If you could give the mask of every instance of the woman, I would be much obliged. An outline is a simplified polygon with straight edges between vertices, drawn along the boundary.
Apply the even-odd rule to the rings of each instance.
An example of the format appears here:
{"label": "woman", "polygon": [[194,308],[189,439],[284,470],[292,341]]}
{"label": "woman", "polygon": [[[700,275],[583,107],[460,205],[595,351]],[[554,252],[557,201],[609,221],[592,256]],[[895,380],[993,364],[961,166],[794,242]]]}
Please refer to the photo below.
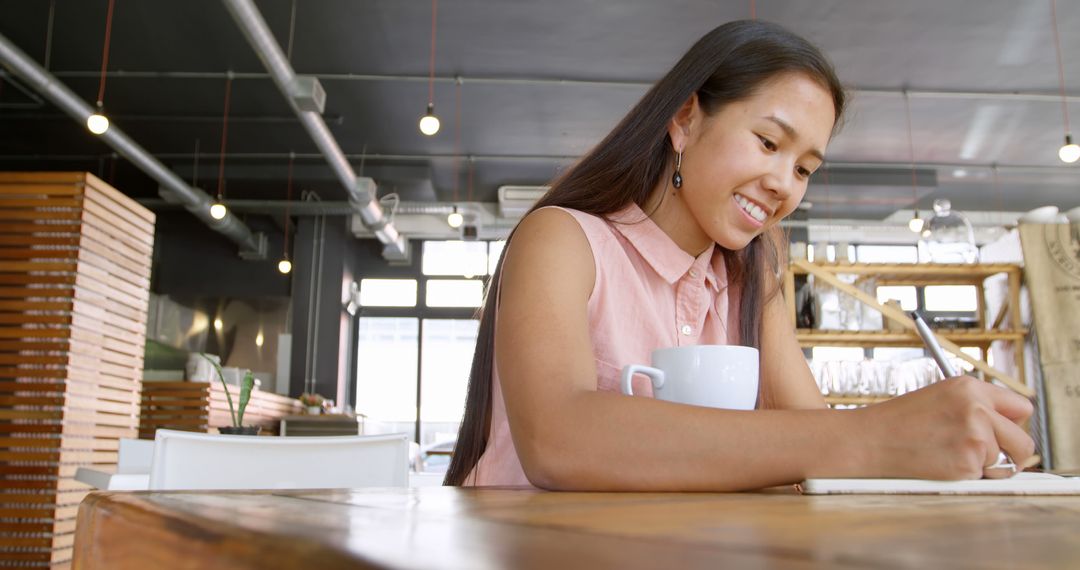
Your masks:
{"label": "woman", "polygon": [[[745,20],[723,25],[701,38],[599,145],[560,178],[513,232],[485,302],[463,424],[446,483],[450,485],[530,485],[557,490],[742,490],[795,482],[810,477],[913,477],[948,479],[1008,476],[1004,470],[989,469],[1002,449],[1018,461],[1033,454],[1033,442],[1019,425],[1033,410],[1025,398],[968,377],[952,379],[881,404],[854,411],[833,411],[826,407],[796,341],[779,289],[778,223],[796,208],[843,112],[844,92],[830,65],[814,46],[776,25]],[[647,363],[652,349],[686,344],[741,344],[760,348],[760,397],[757,411],[738,411],[689,406],[618,393],[618,369],[629,363]]]}

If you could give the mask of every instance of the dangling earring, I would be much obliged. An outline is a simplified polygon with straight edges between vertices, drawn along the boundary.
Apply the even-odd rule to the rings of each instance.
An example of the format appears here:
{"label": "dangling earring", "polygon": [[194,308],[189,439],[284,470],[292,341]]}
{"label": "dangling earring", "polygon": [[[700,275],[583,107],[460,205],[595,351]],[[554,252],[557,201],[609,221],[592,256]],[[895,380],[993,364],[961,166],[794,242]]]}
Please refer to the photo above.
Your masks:
{"label": "dangling earring", "polygon": [[680,150],[677,154],[674,172],[672,178],[672,185],[677,189],[681,188],[683,183],[683,179],[680,172],[681,166],[682,154],[683,154]]}

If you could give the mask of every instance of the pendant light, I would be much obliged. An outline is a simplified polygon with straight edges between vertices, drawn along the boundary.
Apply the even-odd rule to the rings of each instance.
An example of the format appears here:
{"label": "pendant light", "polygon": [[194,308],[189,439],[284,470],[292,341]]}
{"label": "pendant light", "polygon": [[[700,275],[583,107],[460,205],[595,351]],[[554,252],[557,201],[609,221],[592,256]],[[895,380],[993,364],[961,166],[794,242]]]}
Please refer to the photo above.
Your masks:
{"label": "pendant light", "polygon": [[1059,148],[1058,155],[1059,159],[1066,163],[1073,163],[1080,159],[1080,145],[1075,144],[1072,140],[1069,124],[1069,120],[1064,80],[1063,68],[1059,34],[1057,25],[1056,6],[1056,0],[1051,0],[1051,19],[1059,79],[1059,89],[1062,107],[1065,133],[1063,145]]}
{"label": "pendant light", "polygon": [[438,133],[440,126],[440,122],[434,111],[434,101],[433,92],[434,76],[435,54],[435,47],[437,12],[437,0],[432,0],[431,46],[430,51],[429,80],[429,96],[425,114],[419,119],[419,129],[423,135],[432,136]]}
{"label": "pendant light", "polygon": [[463,215],[459,211],[457,206],[455,205],[452,210],[452,211],[447,217],[447,224],[452,228],[458,228],[462,225],[464,220]]}
{"label": "pendant light", "polygon": [[86,125],[89,131],[96,135],[104,134],[108,129],[110,123],[104,112],[104,106],[103,101],[104,97],[111,33],[111,27],[114,9],[115,0],[109,0],[107,11],[103,48],[102,63],[99,84],[99,89],[96,104],[95,112],[87,117]]}
{"label": "pendant light", "polygon": [[917,205],[918,200],[917,189],[917,182],[914,158],[914,151],[910,108],[909,95],[906,89],[903,92],[904,98],[908,140],[909,146],[909,154],[914,213],[913,211],[913,217],[908,224],[909,229],[915,233],[921,233],[925,222],[919,216]]}
{"label": "pendant light", "polygon": [[461,153],[461,80],[459,76],[456,81],[455,96],[455,146],[454,173],[453,198],[454,205],[452,211],[447,217],[447,223],[449,227],[456,229],[462,225],[464,220],[463,216],[458,210],[457,204],[459,197]]}
{"label": "pendant light", "polygon": [[281,274],[286,275],[290,273],[292,269],[292,264],[289,257],[289,240],[290,218],[290,212],[292,189],[293,168],[294,164],[295,153],[290,150],[287,178],[287,195],[285,209],[284,224],[283,257],[278,263],[278,270]]}
{"label": "pendant light", "polygon": [[233,74],[230,70],[227,75],[224,105],[221,143],[219,157],[219,168],[216,201],[210,206],[210,213],[211,217],[217,220],[221,220],[226,216],[228,212],[224,202],[224,172],[225,154],[227,139],[227,131]]}

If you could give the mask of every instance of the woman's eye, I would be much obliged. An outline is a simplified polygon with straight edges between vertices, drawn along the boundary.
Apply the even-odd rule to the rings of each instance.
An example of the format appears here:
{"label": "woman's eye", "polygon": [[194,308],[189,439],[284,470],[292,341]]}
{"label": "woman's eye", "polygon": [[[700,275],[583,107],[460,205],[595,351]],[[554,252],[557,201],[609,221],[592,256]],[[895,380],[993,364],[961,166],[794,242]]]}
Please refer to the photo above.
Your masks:
{"label": "woman's eye", "polygon": [[777,151],[777,145],[770,140],[764,137],[759,136],[760,141],[765,148],[770,151]]}
{"label": "woman's eye", "polygon": [[800,176],[804,178],[809,178],[812,174],[812,172],[802,167],[796,167],[796,170],[799,175]]}

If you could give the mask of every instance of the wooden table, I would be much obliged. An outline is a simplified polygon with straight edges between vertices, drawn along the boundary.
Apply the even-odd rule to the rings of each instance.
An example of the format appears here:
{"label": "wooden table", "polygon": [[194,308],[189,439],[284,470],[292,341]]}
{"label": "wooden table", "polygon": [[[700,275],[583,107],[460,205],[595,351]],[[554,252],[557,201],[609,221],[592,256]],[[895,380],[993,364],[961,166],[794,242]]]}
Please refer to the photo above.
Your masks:
{"label": "wooden table", "polygon": [[789,491],[736,494],[553,493],[530,490],[430,488],[314,491],[92,493],[79,510],[74,563],[75,569],[180,568],[555,568],[800,568],[1080,568],[1080,497],[800,496]]}

